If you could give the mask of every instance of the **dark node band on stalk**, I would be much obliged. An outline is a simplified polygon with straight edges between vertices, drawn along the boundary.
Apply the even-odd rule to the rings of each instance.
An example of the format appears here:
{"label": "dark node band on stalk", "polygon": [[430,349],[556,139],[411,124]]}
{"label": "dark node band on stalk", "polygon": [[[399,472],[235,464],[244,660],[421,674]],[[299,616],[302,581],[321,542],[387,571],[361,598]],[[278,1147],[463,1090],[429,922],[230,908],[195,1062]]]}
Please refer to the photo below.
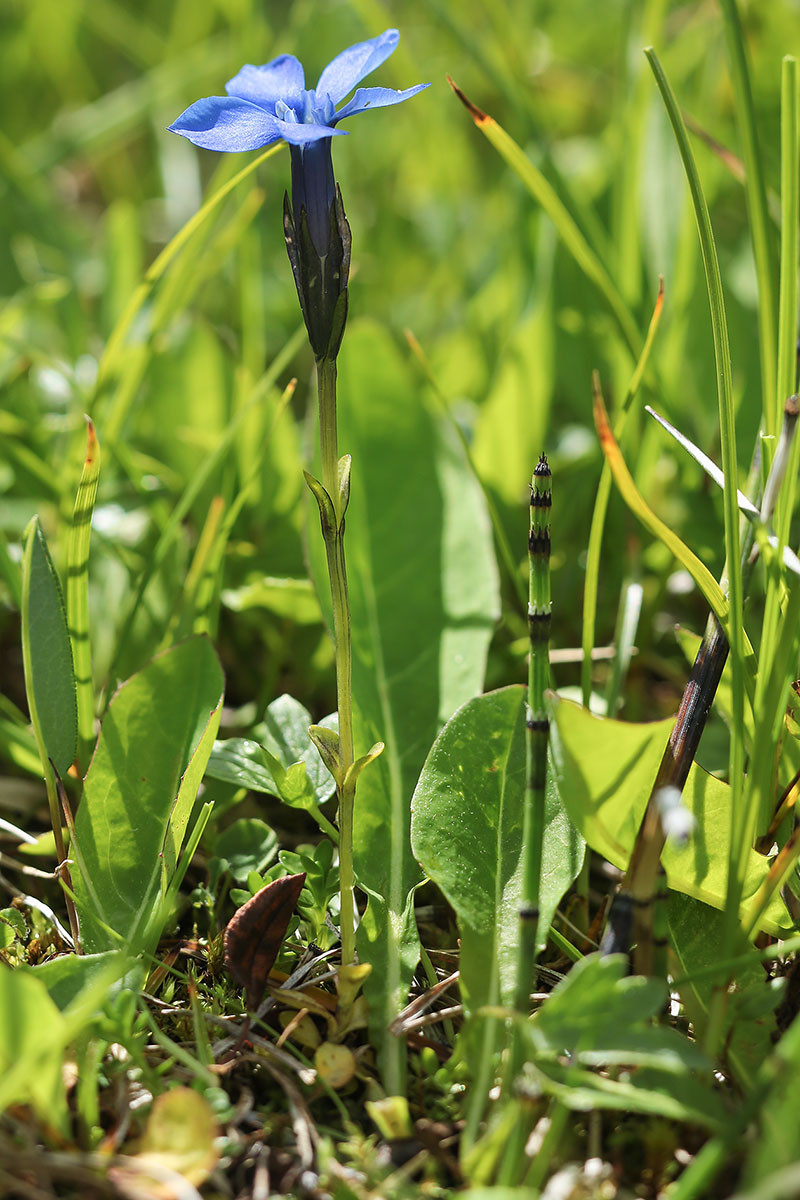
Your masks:
{"label": "dark node band on stalk", "polygon": [[530,717],[526,719],[526,728],[532,732],[547,733],[550,727],[549,718],[545,717]]}
{"label": "dark node band on stalk", "polygon": [[533,508],[548,508],[552,507],[552,493],[549,488],[545,491],[541,491],[533,488],[531,489],[530,506]]}
{"label": "dark node band on stalk", "polygon": [[529,638],[532,643],[538,646],[545,642],[549,642],[551,624],[552,618],[550,612],[539,612],[535,613],[529,613],[528,619],[529,633]]}
{"label": "dark node band on stalk", "polygon": [[524,904],[520,906],[518,915],[521,921],[538,921],[539,915],[539,910],[536,905]]}
{"label": "dark node band on stalk", "polygon": [[536,528],[531,531],[529,538],[529,552],[534,555],[549,556],[551,548],[551,542],[549,530],[545,529]]}
{"label": "dark node band on stalk", "polygon": [[614,898],[609,911],[605,930],[602,937],[599,948],[599,953],[604,956],[619,953],[628,954],[631,949],[633,922],[634,899],[628,892],[619,892]]}

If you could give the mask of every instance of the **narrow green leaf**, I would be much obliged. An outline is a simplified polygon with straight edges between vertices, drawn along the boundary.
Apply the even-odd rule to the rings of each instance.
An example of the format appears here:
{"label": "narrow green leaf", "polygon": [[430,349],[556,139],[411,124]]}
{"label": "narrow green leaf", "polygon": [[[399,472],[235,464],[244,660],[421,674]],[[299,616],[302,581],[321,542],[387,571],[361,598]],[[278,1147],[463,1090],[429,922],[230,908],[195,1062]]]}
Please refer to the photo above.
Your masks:
{"label": "narrow green leaf", "polygon": [[728,582],[729,619],[725,631],[730,645],[732,670],[733,734],[730,740],[730,835],[728,839],[730,866],[726,904],[726,940],[729,951],[736,934],[737,915],[743,892],[745,865],[753,838],[754,812],[745,810],[743,787],[744,763],[743,737],[747,640],[743,625],[743,588],[737,500],[737,460],[735,418],[729,336],[719,262],[707,204],[681,113],[657,55],[650,47],[645,51],[671,123],[684,168],[693,204],[705,273],[714,346],[720,436],[724,477],[724,536]]}
{"label": "narrow green leaf", "polygon": [[642,346],[642,338],[636,322],[604,264],[589,244],[577,223],[552,186],[505,130],[492,118],[472,104],[451,80],[451,87],[470,113],[479,129],[513,170],[534,199],[544,210],[553,222],[564,244],[587,277],[596,287],[606,303],[634,360],[638,357]]}
{"label": "narrow green leaf", "polygon": [[[655,514],[637,488],[624,460],[611,428],[597,379],[595,377],[594,419],[603,452],[617,488],[628,506],[646,528],[661,541],[687,570],[703,595],[730,641],[731,627],[731,611],[728,599],[707,567],[685,544],[666,523]],[[756,671],[755,654],[746,634],[742,628],[743,654],[746,687],[752,692]]]}
{"label": "narrow green leaf", "polygon": [[253,159],[214,193],[177,233],[149,267],[142,282],[131,297],[108,342],[100,364],[97,383],[98,390],[115,369],[129,332],[137,315],[157,283],[173,260],[223,200],[264,162],[280,150],[283,142],[271,146],[262,154]]}
{"label": "narrow green leaf", "polygon": [[[672,892],[668,900],[668,914],[671,943],[680,968],[677,987],[698,1040],[703,1042],[708,1023],[708,1015],[715,991],[724,982],[729,992],[721,1039],[725,1047],[725,1055],[741,1088],[749,1090],[761,1065],[771,1051],[776,1031],[774,1011],[782,993],[770,986],[755,948],[748,944],[746,960],[732,973],[721,970],[717,978],[707,975],[696,980],[692,976],[718,960],[722,934],[722,917],[719,912],[688,896]],[[758,1011],[750,1011],[747,1004],[753,998],[763,998],[767,1003]]]}
{"label": "narrow green leaf", "polygon": [[[776,401],[776,306],[774,275],[774,239],[769,215],[763,158],[760,145],[745,45],[736,0],[720,0],[730,62],[737,121],[742,140],[745,169],[744,180],[746,190],[750,235],[752,240],[758,286],[758,303],[756,307],[758,320],[764,428],[768,435],[777,433],[783,401],[793,391],[792,387]],[[793,187],[797,193],[796,176]],[[795,214],[795,238],[797,221]]]}
{"label": "narrow green leaf", "polygon": [[23,658],[28,706],[43,763],[43,770],[47,773],[47,757],[51,759],[60,775],[65,775],[74,761],[77,747],[77,710],[75,677],[66,614],[61,587],[38,518],[34,517],[24,534],[22,633]]}
{"label": "narrow green leaf", "polygon": [[[589,706],[591,691],[592,661],[591,657],[595,639],[597,601],[603,536],[612,480],[609,462],[604,462],[598,486],[592,517],[586,555],[586,567],[582,623],[582,652],[581,683],[583,705]],[[663,283],[661,283],[643,348],[614,423],[614,436],[618,442],[624,430],[630,408],[639,390],[650,356],[663,309]]]}

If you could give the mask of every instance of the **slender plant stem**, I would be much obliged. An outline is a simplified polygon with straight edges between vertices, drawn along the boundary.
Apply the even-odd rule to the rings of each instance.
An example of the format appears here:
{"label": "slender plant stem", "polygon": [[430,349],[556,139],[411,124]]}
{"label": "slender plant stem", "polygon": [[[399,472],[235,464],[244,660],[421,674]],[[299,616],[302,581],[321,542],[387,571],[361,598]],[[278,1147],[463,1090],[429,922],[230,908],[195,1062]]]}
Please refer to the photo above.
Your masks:
{"label": "slender plant stem", "polygon": [[536,955],[545,812],[545,797],[549,720],[545,702],[545,692],[549,684],[549,644],[551,620],[550,560],[551,473],[546,457],[542,455],[535,470],[531,489],[529,539],[529,598],[528,615],[530,642],[528,697],[526,716],[526,784],[523,823],[523,867],[516,991],[516,1009],[527,1017]]}
{"label": "slender plant stem", "polygon": [[[787,55],[782,62],[781,89],[781,234],[779,324],[776,392],[773,398],[773,427],[769,431],[777,434],[785,400],[795,389],[797,353],[798,224],[800,220],[800,187],[797,176],[800,159],[800,84],[797,59]],[[782,508],[792,511],[795,492],[793,479]],[[784,532],[783,521],[778,532]],[[784,517],[787,530],[789,521]]]}
{"label": "slender plant stem", "polygon": [[[612,478],[608,464],[604,461],[593,511],[587,552],[582,623],[582,656],[581,678],[582,700],[583,706],[589,708],[591,693],[592,660],[591,654],[595,638],[597,599],[602,546],[606,514],[611,490]],[[664,296],[663,281],[660,280],[658,293],[642,351],[636,365],[621,406],[615,418],[614,433],[616,440],[620,441],[631,406],[639,388],[648,363],[663,309]]]}
{"label": "slender plant stem", "polygon": [[347,502],[340,492],[336,397],[336,360],[320,359],[317,364],[322,483],[332,503],[335,515],[335,525],[331,529],[323,518],[322,524],[331,590],[334,635],[340,766],[337,788],[339,807],[339,849],[342,961],[347,966],[355,961],[355,922],[353,844],[353,815],[355,783],[346,778],[354,759],[353,739],[351,630],[344,541],[344,511]]}
{"label": "slender plant stem", "polygon": [[736,492],[737,482],[737,464],[732,375],[727,321],[718,258],[708,209],[684,124],[676,101],[658,58],[652,48],[644,51],[652,69],[673,129],[692,197],[706,279],[714,345],[724,487],[724,526],[726,559],[729,578],[728,596],[732,683],[732,731],[730,741],[729,773],[731,796],[731,829],[728,882],[724,915],[724,949],[729,955],[739,934],[738,915],[743,883],[740,871],[748,828],[747,815],[744,808],[744,753],[743,740],[745,687],[742,566],[740,556],[739,517]]}
{"label": "slender plant stem", "polygon": [[[550,556],[551,471],[543,453],[533,474],[530,503],[529,545],[529,592],[528,615],[530,643],[528,690],[526,710],[526,781],[523,818],[522,849],[523,857],[516,972],[515,1009],[524,1018],[528,1017],[536,957],[544,832],[549,718],[545,702],[545,692],[549,684],[549,642],[551,621]],[[512,1185],[517,1181],[528,1131],[519,1123],[506,1144],[498,1180],[501,1185]],[[524,1051],[520,1024],[514,1022],[504,1078],[504,1086],[510,1096]]]}
{"label": "slender plant stem", "polygon": [[764,169],[759,143],[749,69],[736,0],[719,0],[727,40],[738,126],[741,135],[745,168],[745,188],[758,287],[758,318],[764,426],[767,435],[775,435],[782,405],[791,388],[775,401],[776,379],[774,250],[772,228],[769,216]]}

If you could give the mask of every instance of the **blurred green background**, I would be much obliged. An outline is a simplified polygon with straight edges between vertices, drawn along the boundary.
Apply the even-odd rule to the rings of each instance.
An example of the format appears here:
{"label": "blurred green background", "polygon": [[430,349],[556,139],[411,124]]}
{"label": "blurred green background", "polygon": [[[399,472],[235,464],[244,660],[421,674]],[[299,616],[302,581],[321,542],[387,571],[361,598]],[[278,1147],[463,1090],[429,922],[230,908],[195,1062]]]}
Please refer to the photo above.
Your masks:
{"label": "blurred green background", "polygon": [[[104,456],[91,563],[96,672],[100,682],[126,677],[176,628],[203,620],[221,646],[231,706],[262,706],[284,689],[297,693],[318,716],[332,708],[331,653],[305,573],[303,483],[313,362],[303,336],[279,218],[290,165],[284,148],[234,191],[194,235],[141,305],[108,377],[96,383],[103,349],[147,268],[213,190],[253,156],[216,156],[166,132],[166,126],[195,98],[219,92],[243,62],[263,63],[283,51],[299,55],[311,85],[324,65],[345,46],[396,25],[401,46],[370,81],[399,88],[430,79],[432,88],[402,107],[354,119],[333,154],[354,238],[350,318],[375,317],[395,336],[419,386],[408,403],[434,403],[433,391],[407,347],[403,331],[413,330],[471,448],[525,574],[528,479],[541,449],[550,453],[555,479],[554,556],[555,644],[579,646],[585,548],[601,460],[591,423],[591,370],[598,367],[611,403],[623,394],[632,367],[605,308],[530,197],[478,130],[446,84],[446,72],[521,144],[574,214],[645,331],[662,274],[667,302],[643,396],[718,458],[716,399],[708,307],[692,214],[679,160],[642,48],[654,43],[684,109],[717,140],[740,154],[721,16],[716,2],[441,0],[256,3],[252,0],[4,0],[1,54],[0,204],[0,515],[5,583],[0,582],[0,690],[22,705],[18,623],[12,569],[24,523],[38,510],[61,562],[82,455],[85,411],[95,420]],[[685,669],[671,629],[677,619],[701,628],[705,610],[664,550],[644,535],[613,495],[601,571],[597,643],[611,640],[621,586],[634,576],[644,583],[644,607],[625,715],[651,717],[674,707]],[[694,143],[718,238],[730,320],[741,466],[748,464],[761,413],[755,280],[742,185],[701,140]],[[716,572],[722,561],[721,496],[639,414],[627,432],[626,456],[647,499]],[[800,47],[800,5],[792,0],[741,4],[769,187],[778,190],[780,59]],[[217,494],[231,516],[219,584],[210,578],[202,612],[185,610],[182,583]],[[523,677],[525,622],[506,578],[506,617],[496,636],[489,684]],[[225,452],[170,529],[170,515],[236,416],[258,394]],[[281,411],[279,395],[292,376],[299,381],[289,407]],[[577,665],[558,667],[558,683],[576,683]]]}

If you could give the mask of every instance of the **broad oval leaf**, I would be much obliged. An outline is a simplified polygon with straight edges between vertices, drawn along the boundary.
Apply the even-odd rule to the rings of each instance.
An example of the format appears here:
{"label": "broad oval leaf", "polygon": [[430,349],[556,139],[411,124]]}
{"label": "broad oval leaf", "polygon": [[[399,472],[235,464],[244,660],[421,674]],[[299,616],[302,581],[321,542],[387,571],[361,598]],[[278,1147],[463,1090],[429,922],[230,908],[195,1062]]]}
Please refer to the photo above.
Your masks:
{"label": "broad oval leaf", "polygon": [[[474,698],[462,707],[441,732],[428,756],[412,800],[412,847],[426,874],[439,886],[455,910],[461,935],[461,981],[466,1011],[473,1012],[484,1005],[513,1005],[521,894],[523,809],[525,786],[525,689],[512,686]],[[579,872],[583,860],[584,844],[569,820],[551,776],[547,786],[540,908],[539,939],[545,937],[558,903]]]}
{"label": "broad oval leaf", "polygon": [[[571,701],[559,700],[555,707],[551,741],[556,778],[570,817],[590,846],[620,869],[625,869],[673,722],[669,719],[644,725],[596,717]],[[730,794],[728,786],[693,763],[683,793],[683,802],[696,818],[696,829],[683,848],[668,842],[662,856],[669,887],[721,909],[725,902],[730,832]],[[769,870],[769,859],[751,850],[748,855],[742,900],[744,905],[755,894]],[[793,925],[780,895],[773,897],[760,925],[771,934],[786,933]]]}
{"label": "broad oval leaf", "polygon": [[109,705],[86,779],[83,798],[76,817],[76,835],[71,848],[79,868],[73,875],[84,947],[89,951],[120,947],[120,942],[139,947],[160,900],[159,887],[164,863],[167,874],[173,868],[219,722],[224,682],[219,662],[207,637],[193,637],[158,656],[121,686]]}
{"label": "broad oval leaf", "polygon": [[[364,990],[370,1002],[371,1033],[381,1049],[382,1080],[391,1095],[403,1091],[403,1045],[386,1031],[405,1001],[419,952],[413,912],[413,891],[422,878],[410,848],[410,800],[426,755],[442,725],[459,706],[482,689],[489,642],[499,610],[498,581],[486,502],[451,425],[435,418],[419,396],[419,385],[388,333],[374,322],[355,322],[349,330],[339,360],[340,446],[352,455],[351,495],[345,540],[352,619],[352,678],[356,758],[381,740],[386,750],[359,779],[355,805],[354,853],[357,882],[371,898],[358,931],[360,954],[374,966]],[[309,551],[323,609],[330,612],[330,593],[318,516],[309,504]]]}

